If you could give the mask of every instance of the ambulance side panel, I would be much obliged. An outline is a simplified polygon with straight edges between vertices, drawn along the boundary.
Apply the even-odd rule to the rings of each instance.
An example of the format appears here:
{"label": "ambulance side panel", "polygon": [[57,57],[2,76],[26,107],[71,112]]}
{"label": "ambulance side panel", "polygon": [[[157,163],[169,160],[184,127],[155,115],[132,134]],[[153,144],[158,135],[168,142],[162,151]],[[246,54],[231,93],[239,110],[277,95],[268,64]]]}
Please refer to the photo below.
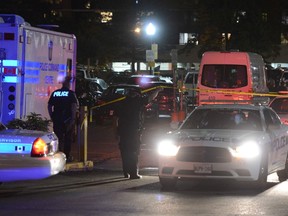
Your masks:
{"label": "ambulance side panel", "polygon": [[23,94],[21,97],[23,100],[21,106],[20,115],[24,117],[28,115],[32,112],[41,113],[42,116],[49,118],[47,107],[47,103],[52,92],[61,87],[61,83],[67,74],[68,75],[75,77],[75,58],[74,54],[75,50],[74,48],[75,38],[70,36],[58,34],[39,29],[25,27],[27,28],[23,28],[23,34],[26,38],[24,50],[25,56],[23,56],[23,62],[26,62],[23,66],[24,78],[21,83],[24,83]]}
{"label": "ambulance side panel", "polygon": [[74,35],[66,34],[25,25],[23,18],[16,15],[11,15],[11,17],[16,16],[20,21],[20,23],[0,23],[0,69],[2,78],[1,87],[1,121],[5,124],[16,118],[23,119],[32,112],[38,114],[49,119],[47,108],[48,99],[53,91],[61,86],[61,80],[68,75],[73,78],[71,85],[73,90],[75,90],[76,64],[76,39]]}

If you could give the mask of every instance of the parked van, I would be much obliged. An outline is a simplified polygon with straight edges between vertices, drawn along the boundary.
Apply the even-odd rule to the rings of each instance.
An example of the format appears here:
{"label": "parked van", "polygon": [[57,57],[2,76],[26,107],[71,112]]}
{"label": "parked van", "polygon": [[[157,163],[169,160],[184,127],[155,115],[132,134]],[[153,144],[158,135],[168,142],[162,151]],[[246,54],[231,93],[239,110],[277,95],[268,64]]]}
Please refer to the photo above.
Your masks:
{"label": "parked van", "polygon": [[253,103],[258,99],[268,100],[268,98],[261,97],[261,93],[268,93],[269,91],[267,87],[265,65],[262,56],[255,53],[234,51],[232,52],[205,52],[202,57],[200,65],[198,80],[198,104],[221,103],[235,103],[235,101],[241,101],[244,103]]}

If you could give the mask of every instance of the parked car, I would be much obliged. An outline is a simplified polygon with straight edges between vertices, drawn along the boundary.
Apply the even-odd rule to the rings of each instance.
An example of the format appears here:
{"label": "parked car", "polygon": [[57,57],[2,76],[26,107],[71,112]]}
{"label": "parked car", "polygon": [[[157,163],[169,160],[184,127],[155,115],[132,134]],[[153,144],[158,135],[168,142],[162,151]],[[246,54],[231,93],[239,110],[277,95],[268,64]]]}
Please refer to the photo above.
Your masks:
{"label": "parked car", "polygon": [[90,106],[88,107],[94,106],[98,99],[102,94],[104,90],[98,83],[93,81],[81,78],[76,78],[76,85],[75,92],[77,97],[79,101],[80,106]]}
{"label": "parked car", "polygon": [[124,98],[131,89],[133,89],[138,92],[141,93],[141,88],[137,85],[121,84],[117,84],[119,85],[111,85],[103,92],[101,96],[98,100],[95,107],[93,109],[93,115],[96,120],[96,123],[102,123],[106,120],[111,120],[114,115],[114,111],[113,107],[117,101]]}
{"label": "parked car", "polygon": [[97,77],[93,77],[90,73],[90,71],[85,68],[81,68],[77,67],[76,73],[76,77],[77,79],[81,79],[81,80],[83,79],[87,81],[91,81],[95,82],[99,85],[100,85],[103,90],[107,89],[108,85],[109,86],[105,81],[105,80],[102,79]]}
{"label": "parked car", "polygon": [[288,147],[287,143],[288,137],[288,126],[281,123],[280,119],[273,109],[267,106],[246,105],[232,104],[227,105],[221,104],[219,105],[203,105],[195,108],[177,130],[169,133],[159,141],[158,151],[159,153],[159,180],[163,188],[168,189],[173,189],[176,185],[177,181],[184,179],[208,179],[212,180],[221,179],[241,181],[249,182],[260,190],[266,187],[267,175],[277,172],[280,181],[285,181],[288,176],[288,161],[287,157]]}
{"label": "parked car", "polygon": [[7,129],[4,125],[0,124],[0,182],[5,182],[25,180],[33,180],[46,178],[65,170],[66,158],[65,154],[59,151],[58,148],[59,142],[57,136],[52,132],[46,132],[29,130],[19,129]]}
{"label": "parked car", "polygon": [[[156,119],[159,117],[171,117],[172,112],[173,112],[179,109],[180,104],[179,97],[179,92],[176,88],[175,95],[174,94],[174,88],[173,83],[153,82],[152,82],[148,85],[151,87],[158,87],[162,89],[163,90],[159,92],[157,96],[151,103],[146,106],[146,116],[150,118]],[[174,97],[175,99],[175,106],[176,110],[174,110]]]}
{"label": "parked car", "polygon": [[128,80],[130,76],[128,75],[124,75],[118,74],[116,75],[115,75],[108,80],[108,84],[110,85],[123,84],[127,83]]}
{"label": "parked car", "polygon": [[103,90],[107,89],[109,85],[108,85],[104,79],[98,78],[94,78],[92,81],[96,82],[99,86],[100,85]]}
{"label": "parked car", "polygon": [[276,97],[270,101],[269,105],[279,116],[282,122],[283,123],[288,125],[288,96],[279,96],[281,97]]}

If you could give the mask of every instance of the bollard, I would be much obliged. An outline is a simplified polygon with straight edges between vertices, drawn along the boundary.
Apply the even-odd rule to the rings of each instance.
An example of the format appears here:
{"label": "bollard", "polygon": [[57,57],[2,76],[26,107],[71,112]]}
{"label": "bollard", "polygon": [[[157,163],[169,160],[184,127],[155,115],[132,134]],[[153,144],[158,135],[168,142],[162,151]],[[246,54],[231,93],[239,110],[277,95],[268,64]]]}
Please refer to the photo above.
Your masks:
{"label": "bollard", "polygon": [[78,151],[79,162],[77,162],[67,163],[65,167],[65,171],[71,171],[88,170],[92,170],[94,165],[92,161],[87,161],[87,149],[88,143],[87,145],[88,137],[88,108],[89,107],[85,106],[84,107],[80,107],[80,122],[77,126],[78,136]]}

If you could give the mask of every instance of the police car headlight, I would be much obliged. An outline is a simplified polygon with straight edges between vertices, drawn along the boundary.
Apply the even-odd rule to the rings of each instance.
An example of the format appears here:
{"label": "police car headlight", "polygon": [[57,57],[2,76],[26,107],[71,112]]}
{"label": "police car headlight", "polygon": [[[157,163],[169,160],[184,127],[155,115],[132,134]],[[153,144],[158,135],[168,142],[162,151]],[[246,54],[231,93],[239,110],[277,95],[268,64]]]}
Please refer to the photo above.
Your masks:
{"label": "police car headlight", "polygon": [[180,146],[178,146],[171,140],[164,140],[160,142],[158,146],[158,154],[162,156],[176,156],[177,152],[178,154],[179,147]]}
{"label": "police car headlight", "polygon": [[244,143],[243,143],[232,150],[232,154],[234,157],[241,158],[253,158],[257,157],[260,153],[260,148],[258,144],[254,141],[248,141]]}

